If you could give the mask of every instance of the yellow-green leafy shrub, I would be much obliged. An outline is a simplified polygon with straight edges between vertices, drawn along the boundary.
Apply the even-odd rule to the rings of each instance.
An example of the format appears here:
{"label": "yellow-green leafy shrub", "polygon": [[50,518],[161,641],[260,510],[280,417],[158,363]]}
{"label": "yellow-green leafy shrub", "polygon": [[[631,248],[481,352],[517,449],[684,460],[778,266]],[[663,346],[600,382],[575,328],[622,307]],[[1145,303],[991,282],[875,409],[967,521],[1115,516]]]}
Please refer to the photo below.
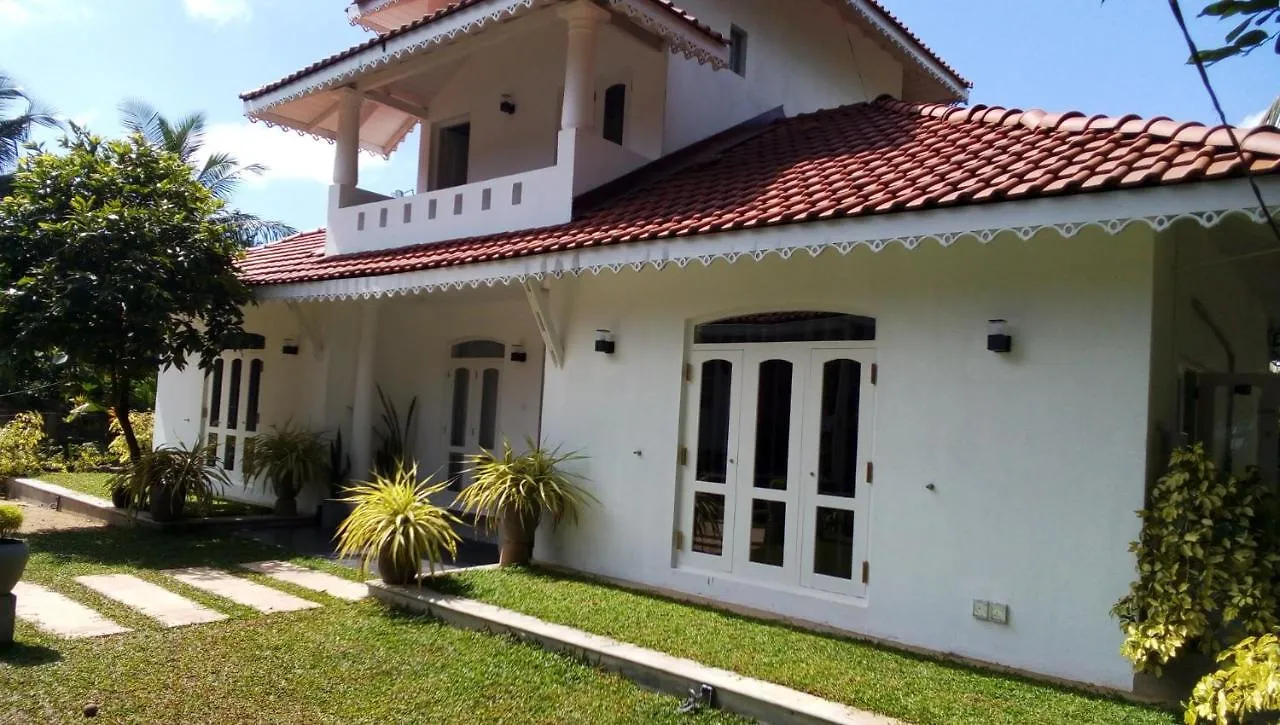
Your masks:
{"label": "yellow-green leafy shrub", "polygon": [[118,458],[114,452],[104,451],[100,445],[92,442],[87,442],[72,446],[66,457],[66,467],[73,472],[88,472],[101,471],[117,464]]}
{"label": "yellow-green leafy shrub", "polygon": [[[137,411],[129,413],[129,418],[140,448],[143,453],[151,451],[153,446],[154,413],[149,411]],[[129,462],[129,451],[121,426],[113,413],[109,425],[109,430],[113,435],[113,439],[109,442],[108,450],[115,458],[117,462],[122,464]]]}
{"label": "yellow-green leafy shrub", "polygon": [[[1249,717],[1259,718],[1265,713],[1275,715],[1280,708],[1280,639],[1272,633],[1257,637],[1248,637],[1222,653],[1218,658],[1221,669],[1204,677],[1195,687],[1184,718],[1187,725],[1205,721],[1222,724],[1250,722]],[[1274,719],[1257,719],[1256,722],[1275,722]]]}
{"label": "yellow-green leafy shrub", "polygon": [[1190,647],[1212,655],[1238,637],[1268,633],[1277,628],[1277,573],[1280,562],[1273,537],[1266,533],[1275,523],[1270,493],[1262,485],[1256,469],[1241,477],[1224,474],[1206,454],[1200,443],[1173,452],[1168,470],[1153,490],[1148,508],[1138,513],[1143,522],[1140,540],[1129,547],[1137,556],[1139,577],[1113,609],[1126,635],[1121,651],[1140,671],[1161,674],[1163,666]]}
{"label": "yellow-green leafy shrub", "polygon": [[10,538],[16,535],[23,521],[23,515],[21,510],[18,506],[10,504],[0,504],[0,538]]}
{"label": "yellow-green leafy shrub", "polygon": [[45,437],[43,420],[38,413],[28,411],[16,414],[14,418],[0,430],[0,476],[22,476],[37,473],[41,465],[41,444]]}

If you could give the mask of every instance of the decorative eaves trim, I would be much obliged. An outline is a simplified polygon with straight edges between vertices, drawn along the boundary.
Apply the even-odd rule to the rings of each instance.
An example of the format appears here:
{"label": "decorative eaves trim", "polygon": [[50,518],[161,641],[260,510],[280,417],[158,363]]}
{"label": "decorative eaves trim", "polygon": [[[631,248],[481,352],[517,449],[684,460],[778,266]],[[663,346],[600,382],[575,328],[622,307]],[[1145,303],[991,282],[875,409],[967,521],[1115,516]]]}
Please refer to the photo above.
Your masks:
{"label": "decorative eaves trim", "polygon": [[847,0],[847,5],[866,21],[894,46],[916,61],[923,70],[953,92],[961,102],[967,102],[969,97],[969,85],[956,73],[941,63],[922,47],[920,42],[909,35],[900,24],[896,23],[881,10],[865,0]]}
{"label": "decorative eaves trim", "polygon": [[[1071,238],[1090,228],[1114,235],[1135,224],[1160,232],[1187,218],[1208,229],[1235,215],[1262,224],[1266,216],[1254,203],[1246,185],[1219,182],[1185,187],[1112,192],[1099,195],[1013,202],[997,205],[807,223],[558,252],[497,261],[378,276],[260,286],[254,289],[259,299],[321,301],[391,297],[441,290],[476,288],[551,278],[651,268],[660,270],[670,265],[682,268],[694,264],[708,266],[717,261],[762,260],[773,255],[786,260],[798,252],[816,256],[832,249],[843,256],[862,246],[877,253],[897,244],[911,251],[931,240],[946,248],[965,238],[985,244],[1010,233],[1023,242],[1047,230]],[[1188,204],[1188,199],[1208,204]]]}
{"label": "decorative eaves trim", "polygon": [[677,23],[669,10],[655,6],[653,0],[607,0],[610,7],[626,15],[640,26],[666,40],[673,54],[678,53],[701,64],[708,64],[717,70],[727,69],[728,65],[727,47],[723,41],[719,42],[702,33],[690,33],[681,24]]}

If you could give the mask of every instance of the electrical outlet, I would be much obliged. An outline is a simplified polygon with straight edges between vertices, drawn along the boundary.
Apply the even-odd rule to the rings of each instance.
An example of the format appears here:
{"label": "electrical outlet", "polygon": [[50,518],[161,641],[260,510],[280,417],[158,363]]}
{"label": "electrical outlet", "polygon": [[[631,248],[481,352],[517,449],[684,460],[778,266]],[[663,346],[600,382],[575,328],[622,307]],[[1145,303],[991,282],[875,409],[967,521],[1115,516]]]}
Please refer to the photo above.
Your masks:
{"label": "electrical outlet", "polygon": [[976,619],[984,621],[988,620],[990,615],[989,608],[989,602],[982,600],[973,600],[972,605],[972,616]]}
{"label": "electrical outlet", "polygon": [[1008,625],[1008,605],[1001,603],[995,603],[993,602],[988,604],[988,621],[997,624],[1004,625]]}

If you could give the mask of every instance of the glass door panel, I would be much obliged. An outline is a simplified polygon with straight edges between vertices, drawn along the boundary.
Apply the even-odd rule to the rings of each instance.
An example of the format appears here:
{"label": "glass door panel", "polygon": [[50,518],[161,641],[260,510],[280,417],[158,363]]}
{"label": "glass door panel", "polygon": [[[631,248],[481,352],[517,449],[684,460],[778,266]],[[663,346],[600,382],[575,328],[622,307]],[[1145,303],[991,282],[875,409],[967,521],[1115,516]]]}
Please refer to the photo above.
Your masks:
{"label": "glass door panel", "polygon": [[501,371],[490,363],[472,363],[458,364],[456,360],[448,376],[450,407],[447,430],[448,446],[447,472],[450,490],[461,491],[470,481],[466,471],[471,465],[471,457],[485,449],[492,450],[496,445]]}
{"label": "glass door panel", "polygon": [[803,463],[805,484],[801,497],[804,535],[801,585],[833,592],[856,595],[865,593],[860,564],[866,560],[868,486],[867,479],[874,398],[870,377],[875,353],[869,350],[814,349],[811,353],[809,371],[811,384],[806,392]]}
{"label": "glass door panel", "polygon": [[796,452],[801,450],[801,426],[808,347],[784,345],[764,345],[746,350],[744,364],[742,418],[750,435],[741,442],[740,458],[750,463],[750,469],[741,471],[738,482],[738,494],[745,507],[736,524],[736,539],[745,544],[737,549],[734,571],[756,578],[796,584],[800,548],[797,541],[799,468]]}
{"label": "glass door panel", "polygon": [[742,352],[738,350],[696,351],[690,357],[691,375],[685,397],[685,459],[680,469],[682,487],[679,529],[689,538],[680,548],[678,555],[681,564],[725,570],[730,568],[732,551],[731,526],[734,516],[738,429],[742,372]]}

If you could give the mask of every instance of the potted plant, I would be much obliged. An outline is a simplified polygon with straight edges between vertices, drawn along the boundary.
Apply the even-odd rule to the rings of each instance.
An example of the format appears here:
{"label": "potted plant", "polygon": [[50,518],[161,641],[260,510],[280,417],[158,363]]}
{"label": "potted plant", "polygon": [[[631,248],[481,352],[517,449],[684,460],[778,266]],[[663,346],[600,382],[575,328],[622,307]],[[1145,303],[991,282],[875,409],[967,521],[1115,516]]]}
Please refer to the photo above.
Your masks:
{"label": "potted plant", "polygon": [[255,438],[251,446],[246,447],[243,469],[246,480],[260,479],[271,487],[276,497],[274,512],[282,516],[298,516],[297,495],[308,485],[321,480],[328,475],[330,453],[323,434],[307,431],[287,423],[283,429],[274,429]]}
{"label": "potted plant", "polygon": [[340,429],[329,444],[329,497],[321,502],[321,527],[326,531],[334,531],[352,511],[352,506],[344,498],[351,467],[350,458],[344,451]]}
{"label": "potted plant", "polygon": [[9,594],[22,576],[29,557],[29,548],[25,541],[15,538],[23,520],[23,514],[18,506],[10,504],[0,504],[0,597]]}
{"label": "potted plant", "polygon": [[376,560],[381,580],[388,584],[405,585],[415,581],[423,561],[427,561],[433,574],[446,553],[455,557],[460,538],[453,527],[461,521],[447,510],[432,503],[429,497],[445,489],[446,484],[433,484],[430,480],[419,482],[416,467],[402,464],[389,474],[375,473],[371,481],[354,484],[348,491],[347,501],[355,505],[352,514],[338,527],[339,557],[360,556],[362,572]]}
{"label": "potted plant", "polygon": [[528,451],[516,455],[509,441],[504,440],[501,457],[485,450],[472,458],[472,482],[456,499],[465,510],[486,518],[490,528],[497,520],[500,533],[500,566],[527,564],[531,559],[536,531],[544,511],[550,515],[554,526],[566,519],[576,524],[581,508],[597,500],[577,483],[582,477],[563,469],[566,463],[585,458],[575,452],[562,453],[559,447],[550,450],[530,440],[526,441]]}
{"label": "potted plant", "polygon": [[206,508],[229,482],[225,472],[212,463],[216,458],[216,450],[206,445],[193,448],[166,446],[144,453],[137,461],[129,463],[110,481],[114,491],[120,488],[129,499],[131,508],[137,511],[143,501],[149,502],[149,513],[155,521],[170,521],[183,518],[186,500],[191,499]]}

